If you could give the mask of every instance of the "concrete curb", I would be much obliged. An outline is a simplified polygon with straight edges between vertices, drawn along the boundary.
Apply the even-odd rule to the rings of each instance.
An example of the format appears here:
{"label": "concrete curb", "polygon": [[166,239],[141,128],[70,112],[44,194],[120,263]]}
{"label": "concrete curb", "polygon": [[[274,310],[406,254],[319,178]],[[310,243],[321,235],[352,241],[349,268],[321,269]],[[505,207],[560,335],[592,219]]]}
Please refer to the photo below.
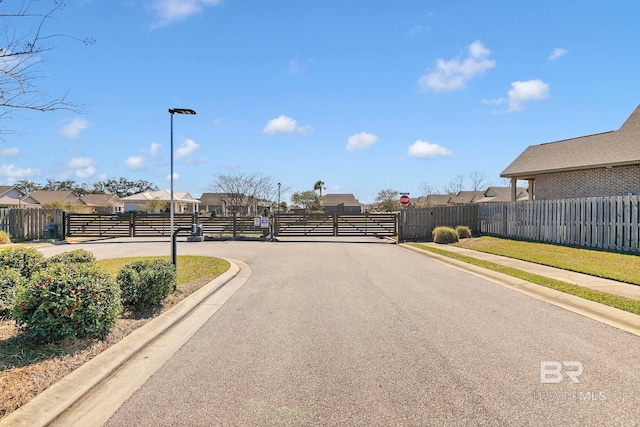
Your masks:
{"label": "concrete curb", "polygon": [[229,270],[186,298],[166,312],[145,324],[102,353],[98,355],[52,385],[26,404],[0,421],[0,427],[32,426],[43,426],[48,425],[103,380],[109,376],[174,325],[182,320],[210,296],[238,275],[240,268],[234,261],[226,259],[231,263]]}
{"label": "concrete curb", "polygon": [[486,269],[409,245],[401,244],[402,248],[424,255],[474,275],[549,303],[624,331],[640,336],[640,316],[618,309],[536,284],[501,273]]}

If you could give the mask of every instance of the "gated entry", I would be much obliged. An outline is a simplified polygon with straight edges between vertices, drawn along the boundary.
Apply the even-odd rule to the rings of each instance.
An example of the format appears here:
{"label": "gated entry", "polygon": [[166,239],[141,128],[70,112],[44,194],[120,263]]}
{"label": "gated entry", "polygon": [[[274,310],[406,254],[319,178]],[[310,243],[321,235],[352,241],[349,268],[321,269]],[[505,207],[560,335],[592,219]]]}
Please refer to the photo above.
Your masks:
{"label": "gated entry", "polygon": [[280,214],[274,216],[274,236],[281,236],[351,236],[397,236],[397,214]]}

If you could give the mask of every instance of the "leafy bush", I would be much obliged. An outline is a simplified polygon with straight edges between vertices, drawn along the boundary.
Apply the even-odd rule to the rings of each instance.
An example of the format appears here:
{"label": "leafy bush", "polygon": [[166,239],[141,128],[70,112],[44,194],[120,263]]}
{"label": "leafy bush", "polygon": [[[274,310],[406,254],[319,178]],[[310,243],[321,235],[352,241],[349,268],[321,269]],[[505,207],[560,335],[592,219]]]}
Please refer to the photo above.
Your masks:
{"label": "leafy bush", "polygon": [[114,326],[121,309],[118,286],[113,276],[92,263],[73,263],[69,264],[53,263],[33,274],[27,284],[17,289],[13,317],[24,332],[38,342],[48,343],[70,338],[103,338]]}
{"label": "leafy bush", "polygon": [[46,263],[46,258],[38,251],[34,248],[23,246],[17,246],[4,250],[0,251],[0,266],[5,266],[17,269],[19,270],[22,276],[28,279],[33,273],[43,267]]}
{"label": "leafy bush", "polygon": [[16,288],[23,285],[24,279],[21,275],[19,270],[10,267],[2,266],[0,269],[0,318],[6,318],[10,317],[14,304]]}
{"label": "leafy bush", "polygon": [[11,241],[10,237],[6,232],[2,231],[0,231],[0,244],[7,244],[11,243]]}
{"label": "leafy bush", "polygon": [[435,243],[443,243],[447,244],[452,243],[456,243],[458,240],[458,236],[455,229],[449,227],[445,227],[441,226],[434,229],[432,233],[433,237]]}
{"label": "leafy bush", "polygon": [[82,249],[77,249],[70,251],[66,252],[53,256],[48,259],[48,262],[53,263],[59,262],[66,263],[86,263],[96,261],[96,257],[92,252]]}
{"label": "leafy bush", "polygon": [[172,292],[176,278],[176,274],[172,263],[165,260],[142,260],[124,266],[117,275],[117,282],[120,284],[122,303],[124,307],[137,311],[158,305]]}
{"label": "leafy bush", "polygon": [[455,228],[455,230],[459,239],[468,238],[472,237],[471,236],[471,229],[467,226],[462,226],[460,225]]}

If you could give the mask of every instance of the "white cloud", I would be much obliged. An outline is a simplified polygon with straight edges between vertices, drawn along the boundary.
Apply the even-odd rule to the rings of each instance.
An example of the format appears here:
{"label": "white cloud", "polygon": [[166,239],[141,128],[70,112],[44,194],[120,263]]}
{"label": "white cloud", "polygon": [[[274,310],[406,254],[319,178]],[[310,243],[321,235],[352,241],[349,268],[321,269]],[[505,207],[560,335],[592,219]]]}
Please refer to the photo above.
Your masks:
{"label": "white cloud", "polygon": [[201,13],[205,6],[220,4],[222,0],[156,0],[152,2],[151,6],[158,18],[153,27],[157,28],[166,25],[185,19],[190,16],[197,13]]}
{"label": "white cloud", "polygon": [[158,152],[162,144],[156,143],[155,142],[151,144],[150,147],[149,151],[150,155],[155,157],[158,156]]}
{"label": "white cloud", "polygon": [[293,119],[284,115],[282,115],[277,118],[269,120],[267,124],[263,129],[263,133],[269,134],[284,133],[288,133],[295,132],[297,126],[297,122]]}
{"label": "white cloud", "polygon": [[285,115],[282,115],[274,119],[269,120],[263,129],[263,133],[267,134],[290,133],[296,133],[303,136],[308,134],[315,129],[310,125],[298,126],[297,121]]}
{"label": "white cloud", "polygon": [[125,160],[125,165],[134,170],[140,170],[145,168],[145,161],[143,157],[141,156],[131,156]]}
{"label": "white cloud", "polygon": [[84,179],[88,178],[94,175],[96,171],[94,164],[95,160],[91,158],[87,157],[75,157],[70,160],[67,165],[69,169],[73,170],[74,175],[79,178]]}
{"label": "white cloud", "polygon": [[409,156],[414,158],[421,159],[433,159],[439,156],[448,156],[452,153],[448,149],[440,145],[427,142],[419,140],[417,140],[414,144],[408,147],[408,152]]}
{"label": "white cloud", "polygon": [[[173,174],[173,179],[174,181],[179,179],[180,177],[179,173],[175,172]],[[169,182],[171,179],[171,174],[170,174],[166,176],[166,180]]]}
{"label": "white cloud", "polygon": [[176,160],[187,156],[200,148],[200,145],[194,141],[190,139],[185,139],[182,143],[180,147],[176,150],[175,154]]}
{"label": "white cloud", "polygon": [[0,149],[0,156],[7,157],[14,157],[19,155],[19,148],[15,147],[11,147],[13,148],[6,148]]}
{"label": "white cloud", "polygon": [[507,100],[504,98],[500,98],[496,99],[484,99],[481,101],[483,104],[490,105],[502,105]]}
{"label": "white cloud", "polygon": [[4,165],[0,165],[0,176],[9,178],[13,178],[22,179],[40,175],[41,174],[39,169],[26,168],[22,168],[12,164],[7,165],[3,164]]}
{"label": "white cloud", "polygon": [[466,86],[466,83],[475,77],[496,66],[496,61],[488,59],[491,51],[483,46],[479,40],[472,43],[468,48],[469,52],[465,59],[458,57],[448,61],[441,59],[436,60],[436,71],[431,72],[424,75],[418,80],[418,84],[421,91],[426,91],[431,90],[439,92],[450,91],[462,89]]}
{"label": "white cloud", "polygon": [[523,81],[518,81],[511,83],[512,89],[508,92],[509,98],[509,105],[508,112],[521,111],[523,108],[523,103],[534,100],[542,100],[548,98],[549,94],[549,85],[541,80],[538,79],[521,82]]}
{"label": "white cloud", "polygon": [[81,132],[89,127],[89,123],[87,120],[79,118],[72,119],[67,119],[62,122],[62,126],[59,131],[59,135],[63,137],[70,138],[78,138]]}
{"label": "white cloud", "polygon": [[374,144],[378,141],[378,137],[372,134],[365,132],[360,133],[349,137],[347,146],[346,147],[346,151],[351,153],[356,150],[360,150],[365,149]]}
{"label": "white cloud", "polygon": [[71,159],[67,165],[68,167],[72,169],[76,169],[85,168],[93,164],[94,164],[94,160],[88,157],[76,157]]}
{"label": "white cloud", "polygon": [[89,166],[85,168],[76,170],[75,174],[78,178],[85,179],[89,178],[95,174],[96,170],[94,166],[92,165]]}
{"label": "white cloud", "polygon": [[556,48],[551,54],[548,59],[550,61],[554,61],[566,55],[569,52],[565,49],[561,48]]}

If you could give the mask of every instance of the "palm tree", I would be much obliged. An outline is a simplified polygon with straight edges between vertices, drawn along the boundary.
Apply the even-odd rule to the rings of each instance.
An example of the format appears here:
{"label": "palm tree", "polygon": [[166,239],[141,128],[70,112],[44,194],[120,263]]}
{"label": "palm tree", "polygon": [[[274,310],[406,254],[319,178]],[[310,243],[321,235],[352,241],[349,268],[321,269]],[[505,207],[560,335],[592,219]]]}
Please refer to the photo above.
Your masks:
{"label": "palm tree", "polygon": [[319,191],[320,198],[321,196],[322,198],[322,193],[323,189],[327,189],[324,187],[325,183],[323,181],[319,180],[314,184],[313,190],[314,188],[314,191]]}

